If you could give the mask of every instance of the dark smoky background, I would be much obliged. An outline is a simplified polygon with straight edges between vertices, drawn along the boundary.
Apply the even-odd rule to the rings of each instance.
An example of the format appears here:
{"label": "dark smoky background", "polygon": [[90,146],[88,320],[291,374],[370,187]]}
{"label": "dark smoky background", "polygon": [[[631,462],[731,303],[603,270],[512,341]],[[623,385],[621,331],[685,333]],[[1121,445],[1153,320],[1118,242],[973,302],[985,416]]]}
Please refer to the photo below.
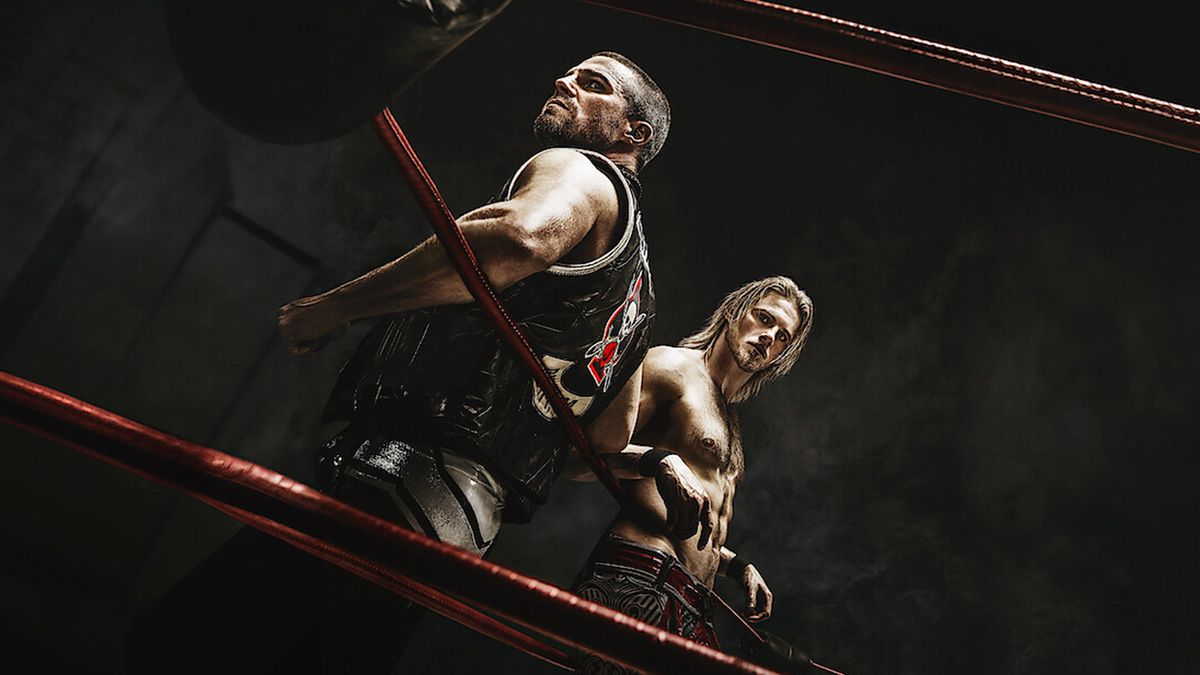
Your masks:
{"label": "dark smoky background", "polygon": [[[655,342],[672,343],[698,326],[725,292],[754,277],[788,273],[810,292],[816,304],[815,330],[794,372],[742,407],[749,471],[740,489],[729,545],[756,561],[775,593],[775,615],[765,626],[846,673],[1189,673],[1200,667],[1196,612],[1197,441],[1200,215],[1196,155],[827,63],[574,2],[517,0],[500,16],[390,103],[455,212],[482,204],[534,149],[530,122],[557,75],[595,50],[622,50],[653,74],[672,99],[675,121],[663,154],[644,171],[646,224],[660,310]],[[0,5],[0,143],[4,180],[0,187],[0,362],[6,370],[311,482],[310,453],[331,430],[316,417],[334,375],[366,325],[312,359],[287,356],[273,331],[274,308],[393,258],[428,233],[420,214],[370,129],[302,148],[259,143],[224,128],[196,103],[172,61],[158,4],[147,0],[89,4],[8,0]],[[0,644],[31,672],[117,673],[124,630],[139,611],[233,533],[237,525],[199,503],[4,426]],[[963,46],[1193,105],[1199,103],[1194,10],[1163,3],[1119,13],[1076,2],[1050,6],[1025,0],[993,6],[828,0],[807,8]],[[567,585],[615,510],[598,485],[561,483],[531,525],[505,529],[492,559],[558,584]],[[431,616],[398,672],[551,672],[549,667]],[[726,645],[738,638],[727,621],[720,626]],[[738,590],[719,580],[721,592],[736,604]]]}

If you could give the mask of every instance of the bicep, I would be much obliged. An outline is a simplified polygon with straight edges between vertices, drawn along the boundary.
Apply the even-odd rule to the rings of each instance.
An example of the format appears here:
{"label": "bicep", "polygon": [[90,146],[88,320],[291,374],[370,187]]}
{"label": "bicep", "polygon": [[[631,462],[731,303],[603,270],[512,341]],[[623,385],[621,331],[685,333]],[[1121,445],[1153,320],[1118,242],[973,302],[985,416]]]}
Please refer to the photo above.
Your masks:
{"label": "bicep", "polygon": [[639,413],[639,402],[643,370],[640,365],[612,402],[588,427],[588,436],[598,453],[614,453],[622,451],[628,444],[632,436]]}
{"label": "bicep", "polygon": [[655,347],[649,351],[640,368],[642,374],[637,416],[634,435],[643,430],[666,405],[679,396],[678,377],[672,370],[669,348]]}
{"label": "bicep", "polygon": [[508,202],[516,217],[516,225],[542,255],[550,261],[556,261],[581,242],[599,220],[615,215],[619,209],[615,188],[585,157],[572,150],[547,151],[535,158],[517,178],[516,191]]}

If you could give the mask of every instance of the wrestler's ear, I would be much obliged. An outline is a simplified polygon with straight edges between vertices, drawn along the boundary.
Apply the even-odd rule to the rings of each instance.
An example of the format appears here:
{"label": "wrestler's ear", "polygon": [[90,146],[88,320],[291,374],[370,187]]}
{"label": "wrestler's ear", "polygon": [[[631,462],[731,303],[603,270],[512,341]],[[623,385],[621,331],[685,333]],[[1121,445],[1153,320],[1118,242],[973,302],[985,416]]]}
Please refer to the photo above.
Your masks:
{"label": "wrestler's ear", "polygon": [[635,148],[639,148],[647,144],[653,136],[654,131],[650,124],[641,120],[631,120],[628,123],[625,135],[626,140]]}

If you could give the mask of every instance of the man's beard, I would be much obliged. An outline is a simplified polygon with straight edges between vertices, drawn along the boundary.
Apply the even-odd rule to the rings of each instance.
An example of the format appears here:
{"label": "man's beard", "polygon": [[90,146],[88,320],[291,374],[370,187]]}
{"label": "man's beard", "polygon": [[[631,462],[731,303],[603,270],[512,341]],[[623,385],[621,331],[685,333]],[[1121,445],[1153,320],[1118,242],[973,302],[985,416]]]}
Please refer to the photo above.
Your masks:
{"label": "man's beard", "polygon": [[734,339],[730,330],[726,329],[725,334],[726,344],[738,368],[744,372],[751,373],[756,373],[765,368],[766,364],[761,364],[756,367],[753,356],[758,354],[756,351],[744,352],[738,349],[738,345],[734,343]]}
{"label": "man's beard", "polygon": [[597,151],[604,151],[612,145],[616,130],[605,129],[600,119],[593,119],[585,124],[580,124],[574,116],[573,108],[569,119],[543,111],[535,118],[533,126],[534,135],[543,147],[575,147]]}

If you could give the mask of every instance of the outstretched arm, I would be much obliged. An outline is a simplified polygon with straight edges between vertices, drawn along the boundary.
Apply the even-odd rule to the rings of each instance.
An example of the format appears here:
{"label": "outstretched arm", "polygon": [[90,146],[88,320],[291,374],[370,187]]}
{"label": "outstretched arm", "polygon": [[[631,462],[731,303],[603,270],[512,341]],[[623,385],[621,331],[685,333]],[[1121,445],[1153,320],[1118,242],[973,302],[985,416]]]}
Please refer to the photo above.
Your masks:
{"label": "outstretched arm", "polygon": [[743,559],[738,557],[736,553],[726,547],[721,547],[718,572],[740,583],[747,594],[747,618],[751,621],[760,621],[770,617],[773,607],[773,595],[762,576],[754,565]]}
{"label": "outstretched arm", "polygon": [[[600,219],[615,219],[620,207],[612,183],[582,155],[569,149],[556,149],[538,154],[520,175],[511,199],[474,210],[459,218],[459,224],[488,278],[499,291],[533,274],[547,269],[574,248]],[[297,353],[308,353],[321,348],[354,320],[426,307],[471,302],[472,298],[437,239],[432,236],[399,258],[327,292],[295,301],[281,308],[279,318],[280,329],[290,349]]]}
{"label": "outstretched arm", "polygon": [[[649,446],[630,444],[622,452],[608,452],[597,456],[612,475],[619,480],[639,480],[647,477],[640,473],[639,464],[643,454],[653,448]],[[570,463],[564,471],[565,476],[570,480],[581,482],[591,482],[596,480],[596,476],[577,452],[572,454]]]}

